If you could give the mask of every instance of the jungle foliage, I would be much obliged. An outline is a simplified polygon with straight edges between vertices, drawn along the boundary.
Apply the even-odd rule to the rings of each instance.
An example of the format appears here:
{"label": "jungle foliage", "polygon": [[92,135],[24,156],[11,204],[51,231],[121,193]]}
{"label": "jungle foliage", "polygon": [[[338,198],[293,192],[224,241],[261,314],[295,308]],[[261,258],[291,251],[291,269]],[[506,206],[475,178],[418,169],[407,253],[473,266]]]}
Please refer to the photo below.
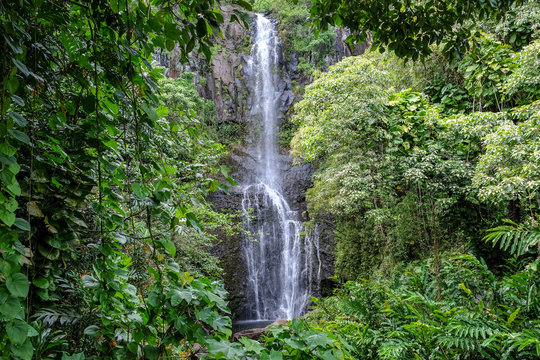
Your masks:
{"label": "jungle foliage", "polygon": [[[286,56],[299,55],[298,67],[308,78],[317,77],[295,108],[292,154],[315,165],[314,184],[307,194],[310,223],[329,222],[336,232],[336,276],[345,283],[331,298],[318,300],[316,310],[305,319],[269,329],[258,342],[244,338],[230,343],[231,325],[219,264],[208,252],[216,239],[211,230],[234,232],[230,216],[215,212],[206,200],[208,194],[236,184],[220,161],[227,148],[218,142],[225,130],[216,125],[214,104],[199,96],[191,73],[173,79],[164,78],[162,68],[152,66],[153,51],[177,49],[183,61],[195,50],[209,57],[223,17],[216,1],[116,0],[69,1],[20,0],[0,2],[0,183],[0,359],[150,359],[171,358],[238,359],[349,359],[354,358],[531,359],[540,357],[539,278],[540,95],[540,7],[535,1],[373,1],[351,2],[315,0],[311,3],[255,0],[255,9],[272,12],[280,22]],[[333,49],[333,25],[352,27],[352,39],[363,40],[371,33],[375,51],[342,61],[321,74]],[[246,22],[247,0],[233,0],[235,21]],[[309,14],[319,31],[319,39],[305,25]]]}
{"label": "jungle foliage", "polygon": [[[442,52],[448,56],[460,58],[470,47],[468,40],[478,34],[479,29],[477,24],[487,20],[499,22],[507,15],[514,5],[519,5],[530,2],[526,0],[486,0],[464,1],[455,0],[433,1],[371,0],[365,1],[361,0],[355,1],[314,0],[310,9],[313,24],[316,29],[324,30],[330,25],[350,28],[353,32],[348,40],[360,42],[367,40],[371,36],[374,44],[378,47],[392,51],[398,56],[413,59],[423,58],[432,53],[431,45],[442,45]],[[519,30],[526,30],[516,23],[516,35],[511,35],[511,39],[515,41]]]}
{"label": "jungle foliage", "polygon": [[499,277],[490,271],[485,262],[467,254],[457,255],[448,255],[441,264],[438,277],[432,270],[435,260],[431,258],[396,271],[383,281],[364,281],[348,283],[333,297],[317,301],[317,312],[308,315],[308,320],[327,330],[344,337],[351,345],[351,353],[358,359],[410,359],[419,358],[442,359],[537,359],[540,353],[540,346],[538,339],[540,335],[538,291],[539,283],[538,259],[526,266],[515,257],[509,258],[507,266],[510,270],[507,276]]}
{"label": "jungle foliage", "polygon": [[0,196],[0,357],[5,358],[155,358],[178,351],[190,351],[193,342],[205,343],[209,339],[226,339],[231,330],[222,286],[206,278],[194,279],[189,273],[220,278],[221,270],[207,251],[213,239],[202,231],[203,227],[229,226],[226,216],[214,212],[204,201],[207,193],[228,187],[217,178],[228,179],[227,169],[217,163],[225,149],[204,131],[213,115],[212,107],[199,98],[188,75],[175,81],[164,79],[159,68],[151,67],[153,49],[178,47],[184,60],[193,49],[211,56],[212,35],[219,36],[223,17],[213,1],[194,3],[159,1],[101,1],[83,2],[26,0],[1,2],[0,109],[0,154],[2,186]]}
{"label": "jungle foliage", "polygon": [[[353,357],[365,359],[532,359],[540,357],[540,323],[536,295],[539,284],[540,228],[538,224],[540,176],[540,99],[538,95],[538,34],[536,28],[521,26],[540,15],[538,3],[476,2],[478,14],[460,15],[460,8],[448,7],[459,24],[441,32],[442,38],[430,37],[430,24],[421,32],[431,40],[417,39],[409,15],[423,19],[419,7],[438,6],[445,2],[366,2],[363,7],[353,3],[317,1],[312,11],[325,13],[322,23],[356,21],[365,26],[361,31],[372,30],[374,45],[370,53],[338,62],[306,88],[304,99],[296,105],[293,120],[298,128],[291,143],[293,155],[316,165],[313,187],[307,192],[308,210],[312,223],[324,222],[335,228],[335,268],[337,278],[345,282],[330,298],[317,300],[316,311],[306,317],[314,326],[339,334],[350,344]],[[371,15],[384,10],[389,17],[374,25]],[[483,12],[500,11],[501,20],[484,18]],[[396,21],[409,29],[400,33]],[[324,4],[336,10],[330,14]],[[409,61],[423,56],[423,62]],[[458,45],[453,41],[466,35]],[[450,49],[460,56],[450,56]]]}

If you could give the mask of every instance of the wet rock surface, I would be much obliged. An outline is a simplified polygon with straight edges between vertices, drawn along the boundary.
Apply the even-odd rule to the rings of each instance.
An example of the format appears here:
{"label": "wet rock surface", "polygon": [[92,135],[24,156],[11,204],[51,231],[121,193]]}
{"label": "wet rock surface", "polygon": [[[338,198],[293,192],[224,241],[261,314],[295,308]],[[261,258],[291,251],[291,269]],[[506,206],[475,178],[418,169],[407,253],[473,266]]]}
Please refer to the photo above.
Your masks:
{"label": "wet rock surface", "polygon": [[232,335],[232,341],[233,341],[237,342],[240,338],[245,336],[246,337],[250,339],[255,340],[259,339],[261,335],[265,333],[268,329],[269,327],[286,325],[288,321],[287,319],[277,319],[277,320],[265,327],[261,328],[256,328],[248,329],[240,331],[237,332]]}

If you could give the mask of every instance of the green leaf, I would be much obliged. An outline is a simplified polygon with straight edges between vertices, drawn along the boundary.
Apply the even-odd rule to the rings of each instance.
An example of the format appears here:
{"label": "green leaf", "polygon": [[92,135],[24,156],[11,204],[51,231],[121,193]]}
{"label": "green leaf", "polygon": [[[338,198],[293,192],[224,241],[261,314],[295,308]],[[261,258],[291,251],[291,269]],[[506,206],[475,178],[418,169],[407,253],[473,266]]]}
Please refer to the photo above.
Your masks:
{"label": "green leaf", "polygon": [[90,325],[84,329],[84,334],[91,337],[96,337],[101,334],[101,328],[96,325]]}
{"label": "green leaf", "polygon": [[275,350],[271,350],[270,355],[270,360],[282,360],[283,358],[283,354],[280,352]]}
{"label": "green leaf", "polygon": [[144,199],[146,196],[140,184],[138,183],[131,183],[130,187],[134,194],[140,199]]}
{"label": "green leaf", "polygon": [[192,227],[199,231],[199,232],[202,231],[201,226],[197,219],[195,214],[191,212],[189,212],[185,214],[186,217],[186,221],[187,225]]}
{"label": "green leaf", "polygon": [[25,102],[20,96],[16,95],[12,95],[11,97],[14,102],[18,105],[24,108]]}
{"label": "green leaf", "polygon": [[16,218],[14,222],[14,225],[20,229],[24,231],[30,231],[31,229],[30,225],[27,220],[26,220],[22,218]]}
{"label": "green leaf", "polygon": [[160,243],[168,254],[172,257],[174,257],[176,253],[176,248],[175,244],[171,241],[166,239],[162,239],[161,241],[160,239]]}
{"label": "green leaf", "polygon": [[14,212],[9,211],[1,206],[0,207],[0,220],[2,220],[6,225],[10,227],[11,226],[15,223],[16,219]]}
{"label": "green leaf", "polygon": [[156,121],[159,119],[158,114],[154,107],[149,104],[145,103],[144,102],[141,106],[141,107],[152,121]]}
{"label": "green leaf", "polygon": [[6,88],[10,94],[14,94],[17,90],[19,87],[19,82],[15,75],[8,79],[5,79],[3,83]]}
{"label": "green leaf", "polygon": [[185,287],[185,285],[189,284],[194,281],[194,277],[189,274],[191,273],[187,272],[183,272],[180,277],[181,284],[182,283]]}
{"label": "green leaf", "polygon": [[173,289],[175,290],[171,290],[172,294],[171,298],[171,302],[172,306],[177,306],[183,301],[184,301],[188,304],[190,303],[193,298],[193,294],[191,290],[189,289]]}
{"label": "green leaf", "polygon": [[160,294],[155,291],[153,291],[149,293],[147,298],[148,300],[148,305],[149,303],[152,307],[156,307],[161,306],[161,302],[162,300]]}
{"label": "green leaf", "polygon": [[316,333],[314,334],[309,336],[305,338],[305,342],[312,348],[318,347],[318,346],[322,347],[326,347],[327,345],[331,345],[333,342],[326,333]]}
{"label": "green leaf", "polygon": [[515,320],[518,315],[520,311],[520,309],[518,308],[513,312],[512,312],[508,318],[507,323],[509,325]]}
{"label": "green leaf", "polygon": [[16,139],[21,142],[25,144],[30,145],[30,139],[25,133],[18,130],[17,130],[12,129],[8,131],[10,135],[11,135]]}
{"label": "green leaf", "polygon": [[12,156],[16,153],[17,149],[7,142],[2,142],[4,143],[0,143],[0,152],[8,156]]}
{"label": "green leaf", "polygon": [[37,287],[43,289],[47,289],[50,285],[50,283],[48,279],[41,277],[33,280],[33,284]]}
{"label": "green leaf", "polygon": [[39,334],[35,328],[28,324],[27,325],[27,331],[28,329],[27,336],[30,337],[34,337],[39,335]]}
{"label": "green leaf", "polygon": [[21,273],[16,273],[6,279],[6,286],[12,295],[18,297],[24,298],[28,295],[29,287],[29,282],[27,276]]}
{"label": "green leaf", "polygon": [[169,108],[165,106],[162,105],[157,108],[157,111],[159,118],[166,118],[169,114]]}
{"label": "green leaf", "polygon": [[144,347],[144,353],[146,357],[150,360],[157,360],[159,357],[159,351],[158,347],[149,345],[148,345]]}
{"label": "green leaf", "polygon": [[100,285],[100,281],[95,278],[89,275],[84,275],[81,279],[82,284],[86,287],[92,289],[98,288]]}
{"label": "green leaf", "polygon": [[20,196],[21,194],[21,188],[18,182],[16,181],[6,186],[6,189],[14,196]]}
{"label": "green leaf", "polygon": [[18,202],[13,198],[9,198],[3,205],[7,211],[14,212],[18,207]]}
{"label": "green leaf", "polygon": [[207,28],[205,19],[199,18],[197,22],[196,27],[197,36],[201,38],[205,36],[207,33]]}
{"label": "green leaf", "polygon": [[190,53],[193,50],[195,45],[195,41],[194,37],[191,37],[186,46],[185,51],[186,53]]}
{"label": "green leaf", "polygon": [[[61,186],[61,184],[57,181],[55,177],[53,177],[52,176],[51,181],[57,188],[60,188]],[[77,224],[79,224],[78,222]],[[86,225],[85,227],[87,227]]]}
{"label": "green leaf", "polygon": [[217,180],[214,180],[209,183],[208,188],[211,192],[215,192],[219,187],[220,184],[219,183]]}
{"label": "green leaf", "polygon": [[38,249],[41,255],[50,260],[56,260],[60,257],[60,253],[59,249],[53,248],[45,245],[39,244]]}
{"label": "green leaf", "polygon": [[19,313],[22,309],[22,308],[19,301],[16,297],[12,296],[8,297],[4,303],[0,305],[0,314],[4,315],[8,320],[10,319],[14,319]]}
{"label": "green leaf", "polygon": [[34,352],[34,349],[29,339],[27,339],[24,343],[19,345],[15,344],[11,344],[11,350],[14,356],[15,355],[24,360],[31,360]]}
{"label": "green leaf", "polygon": [[212,354],[213,358],[220,359],[240,359],[245,358],[245,354],[239,344],[229,342],[225,340],[219,341],[212,339],[210,339],[207,344],[209,353]]}
{"label": "green leaf", "polygon": [[12,60],[16,67],[26,76],[27,76],[31,73],[30,72],[26,66],[26,65],[21,62],[20,60],[13,58],[12,59]]}
{"label": "green leaf", "polygon": [[239,339],[239,342],[243,344],[246,351],[254,353],[258,355],[260,355],[264,348],[260,343],[244,336]]}
{"label": "green leaf", "polygon": [[166,47],[166,48],[168,51],[172,51],[174,49],[175,45],[175,44],[174,40],[170,39],[167,39],[165,43]]}
{"label": "green leaf", "polygon": [[12,118],[15,123],[21,127],[25,127],[28,123],[28,122],[24,117],[22,114],[15,112],[10,112],[9,115]]}
{"label": "green leaf", "polygon": [[28,327],[27,323],[18,319],[16,319],[6,324],[6,332],[11,342],[18,345],[23,344],[26,340],[28,336]]}
{"label": "green leaf", "polygon": [[297,340],[289,339],[284,339],[283,341],[292,348],[295,349],[297,349],[303,351],[308,349],[306,345],[303,343]]}
{"label": "green leaf", "polygon": [[127,346],[128,350],[132,353],[136,355],[138,353],[139,345],[135,342],[130,342]]}
{"label": "green leaf", "polygon": [[84,352],[80,352],[82,353],[78,353],[71,355],[69,355],[64,353],[61,360],[85,360],[86,358]]}

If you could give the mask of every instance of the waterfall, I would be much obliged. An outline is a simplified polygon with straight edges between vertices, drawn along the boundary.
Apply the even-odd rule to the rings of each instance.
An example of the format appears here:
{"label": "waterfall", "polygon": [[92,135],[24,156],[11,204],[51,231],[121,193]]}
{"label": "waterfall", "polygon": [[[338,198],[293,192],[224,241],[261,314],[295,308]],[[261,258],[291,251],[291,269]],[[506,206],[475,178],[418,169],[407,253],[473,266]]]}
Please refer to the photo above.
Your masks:
{"label": "waterfall", "polygon": [[301,234],[303,227],[298,211],[291,210],[288,202],[282,194],[283,188],[280,166],[283,162],[277,142],[280,114],[279,107],[281,94],[278,88],[281,80],[279,60],[281,48],[280,40],[274,23],[259,13],[256,18],[256,34],[254,44],[247,64],[251,77],[248,81],[253,101],[250,121],[257,130],[252,132],[253,140],[250,152],[255,162],[255,180],[251,183],[242,185],[243,196],[242,205],[246,234],[243,245],[245,259],[247,270],[247,313],[240,316],[245,319],[255,320],[299,317],[305,310],[314,290],[312,285],[320,283],[320,260],[317,228],[302,240]]}

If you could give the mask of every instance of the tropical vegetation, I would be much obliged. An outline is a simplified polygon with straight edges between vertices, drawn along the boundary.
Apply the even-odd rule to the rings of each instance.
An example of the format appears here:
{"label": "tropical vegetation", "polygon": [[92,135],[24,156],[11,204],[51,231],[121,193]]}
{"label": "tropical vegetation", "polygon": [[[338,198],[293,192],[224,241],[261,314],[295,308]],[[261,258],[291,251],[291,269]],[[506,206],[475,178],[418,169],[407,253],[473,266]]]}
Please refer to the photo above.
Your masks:
{"label": "tropical vegetation", "polygon": [[[332,295],[315,300],[307,316],[268,330],[258,341],[245,338],[231,343],[231,320],[220,262],[209,252],[221,232],[239,232],[237,215],[216,211],[208,197],[237,184],[222,160],[234,144],[217,118],[214,104],[200,95],[194,73],[186,72],[169,79],[151,57],[157,52],[174,52],[185,62],[197,51],[210,60],[224,20],[218,1],[116,0],[68,1],[16,0],[0,2],[0,183],[0,359],[159,359],[172,358],[247,359],[533,359],[540,357],[540,69],[540,5],[535,1],[401,1],[257,1],[233,0],[233,20],[248,27],[251,8],[269,13],[279,21],[286,60],[298,59],[296,86],[303,99],[295,104],[289,124],[282,129],[281,143],[301,162],[310,162],[315,170],[307,196],[308,228],[324,223],[334,233],[335,289]],[[350,43],[366,41],[370,49],[362,56],[350,57],[330,66],[336,27],[350,28]]]}

